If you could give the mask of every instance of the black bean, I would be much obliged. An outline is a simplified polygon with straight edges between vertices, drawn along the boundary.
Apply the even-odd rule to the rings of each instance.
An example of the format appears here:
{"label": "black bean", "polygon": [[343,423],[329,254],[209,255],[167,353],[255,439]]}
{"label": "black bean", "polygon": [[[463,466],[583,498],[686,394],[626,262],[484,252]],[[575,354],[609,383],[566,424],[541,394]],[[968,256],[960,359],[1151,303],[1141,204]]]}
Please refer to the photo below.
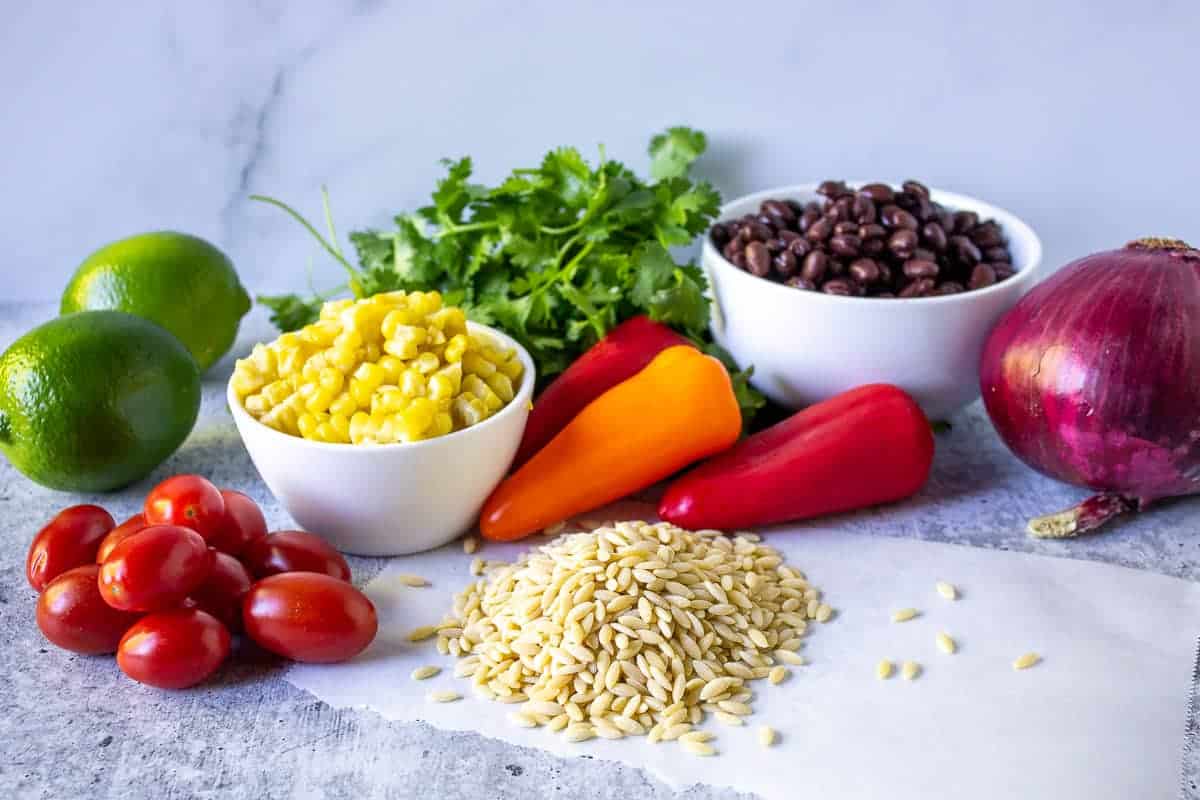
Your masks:
{"label": "black bean", "polygon": [[783,278],[788,278],[797,270],[798,263],[796,256],[788,250],[784,250],[773,257],[772,262],[776,274]]}
{"label": "black bean", "polygon": [[793,225],[796,221],[796,213],[790,205],[780,200],[768,200],[763,202],[760,209],[762,213],[767,215],[776,220],[777,224],[783,226],[788,226]]}
{"label": "black bean", "polygon": [[764,214],[760,214],[755,216],[755,221],[771,230],[773,236],[776,234],[776,229],[777,221],[769,215]]}
{"label": "black bean", "polygon": [[864,240],[874,238],[881,238],[887,236],[887,230],[882,226],[876,223],[862,224],[858,230],[858,236]]}
{"label": "black bean", "polygon": [[914,207],[913,212],[920,222],[927,222],[936,219],[937,215],[934,205],[925,197],[918,197]]}
{"label": "black bean", "polygon": [[957,261],[965,266],[970,267],[980,262],[982,255],[978,247],[967,237],[963,235],[950,236],[948,243],[948,248],[950,253]]}
{"label": "black bean", "polygon": [[822,217],[806,229],[805,236],[811,242],[817,243],[825,241],[831,235],[835,222],[827,217]]}
{"label": "black bean", "polygon": [[802,238],[798,232],[788,229],[779,230],[779,238],[783,240],[787,245],[794,241]]}
{"label": "black bean", "polygon": [[952,211],[940,207],[937,214],[938,218],[938,222],[948,236],[954,232],[955,219]]}
{"label": "black bean", "polygon": [[886,248],[886,239],[877,237],[875,238],[865,239],[859,251],[865,255],[872,256],[877,256],[883,253]]}
{"label": "black bean", "polygon": [[992,262],[1004,262],[1011,263],[1011,256],[1008,247],[1000,246],[983,249],[983,255],[985,260]]}
{"label": "black bean", "polygon": [[946,295],[964,292],[966,288],[960,283],[953,281],[948,281],[937,286],[933,292],[934,295]]}
{"label": "black bean", "polygon": [[846,272],[848,263],[845,259],[833,258],[831,257],[829,261],[828,274],[835,277],[843,276]]}
{"label": "black bean", "polygon": [[818,186],[817,193],[823,196],[831,198],[836,198],[851,192],[843,181],[826,180]]}
{"label": "black bean", "polygon": [[873,297],[878,298],[895,298],[896,296],[893,292],[889,291],[881,291],[872,295]]}
{"label": "black bean", "polygon": [[858,223],[848,220],[839,222],[834,226],[833,233],[835,235],[857,234],[859,227]]}
{"label": "black bean", "polygon": [[722,248],[730,241],[730,235],[728,229],[723,225],[717,225],[713,227],[710,235],[713,243],[718,249]]}
{"label": "black bean", "polygon": [[771,260],[769,252],[765,244],[759,241],[753,241],[746,246],[745,255],[748,271],[759,277],[764,277],[770,272]]}
{"label": "black bean", "polygon": [[722,253],[727,260],[733,261],[735,254],[739,253],[744,249],[744,245],[740,241],[735,239],[735,240],[728,242],[722,250]]}
{"label": "black bean", "polygon": [[973,290],[985,288],[995,283],[997,277],[995,271],[991,265],[987,263],[978,263],[971,272],[970,278],[967,285],[969,289]]}
{"label": "black bean", "polygon": [[785,241],[780,238],[775,238],[767,241],[766,244],[769,252],[773,255],[785,249],[787,244]]}
{"label": "black bean", "polygon": [[861,247],[862,241],[856,235],[850,234],[834,235],[829,241],[829,248],[834,255],[846,258],[853,258],[857,256]]}
{"label": "black bean", "polygon": [[889,285],[893,282],[893,272],[890,266],[883,262],[876,261],[879,272],[879,283]]}
{"label": "black bean", "polygon": [[854,219],[861,224],[867,224],[874,223],[877,217],[877,210],[874,202],[868,197],[860,194],[855,197],[853,203],[852,208]]}
{"label": "black bean", "polygon": [[910,213],[895,205],[888,205],[883,207],[880,213],[880,220],[885,227],[892,229],[907,229],[915,231],[919,226],[917,219]]}
{"label": "black bean", "polygon": [[879,183],[873,183],[862,186],[858,191],[860,195],[868,198],[877,204],[884,204],[891,203],[894,198],[894,193],[891,187],[885,184]]}
{"label": "black bean", "polygon": [[794,276],[784,281],[785,285],[794,288],[805,290],[815,290],[816,286],[814,283],[799,276]]}
{"label": "black bean", "polygon": [[947,238],[945,231],[939,223],[935,221],[929,221],[921,229],[921,241],[931,249],[939,253],[944,251],[946,246]]}
{"label": "black bean", "polygon": [[828,256],[822,251],[818,250],[814,250],[807,255],[803,260],[801,270],[801,277],[815,284],[820,282],[824,276],[828,268],[829,260]]}
{"label": "black bean", "polygon": [[959,211],[954,213],[953,217],[954,221],[953,228],[953,233],[960,234],[964,234],[976,226],[979,222],[977,213],[970,211]]}
{"label": "black bean", "polygon": [[860,258],[853,261],[848,268],[849,275],[856,281],[861,284],[871,284],[877,281],[880,276],[880,272],[879,267],[875,260],[868,258]]}
{"label": "black bean", "polygon": [[743,270],[747,270],[747,262],[745,252],[744,250],[739,250],[734,254],[730,260],[734,265]]}
{"label": "black bean", "polygon": [[821,287],[821,291],[827,294],[846,296],[851,295],[855,293],[855,288],[850,280],[839,278],[826,281]]}
{"label": "black bean", "polygon": [[888,250],[898,258],[905,259],[910,258],[918,243],[918,237],[915,232],[907,228],[903,228],[894,232],[888,240]]}
{"label": "black bean", "polygon": [[833,206],[837,211],[839,220],[853,221],[857,222],[857,214],[855,206],[855,197],[847,194],[847,196],[839,197]]}
{"label": "black bean", "polygon": [[822,213],[820,209],[810,204],[805,208],[800,217],[798,224],[800,231],[806,230],[822,217]]}
{"label": "black bean", "polygon": [[936,261],[913,258],[904,263],[903,268],[903,272],[905,276],[911,279],[928,278],[935,278],[938,274],[939,269]]}
{"label": "black bean", "polygon": [[804,238],[799,237],[790,241],[787,249],[794,254],[798,259],[802,259],[809,254],[812,249],[812,245]]}
{"label": "black bean", "polygon": [[752,221],[743,225],[741,231],[741,235],[744,240],[748,242],[753,241],[766,241],[774,237],[775,232],[771,227],[756,221]]}
{"label": "black bean", "polygon": [[993,221],[988,221],[972,229],[968,234],[969,238],[980,248],[983,249],[1002,246],[1004,242],[1002,234],[998,226]]}
{"label": "black bean", "polygon": [[920,198],[928,199],[930,195],[928,188],[923,184],[917,181],[909,179],[902,184],[902,189],[906,192]]}
{"label": "black bean", "polygon": [[931,278],[921,278],[911,282],[900,291],[899,297],[904,298],[908,298],[924,296],[928,295],[935,287],[935,281]]}
{"label": "black bean", "polygon": [[1001,281],[1011,277],[1016,273],[1011,264],[1004,262],[992,262],[991,265],[995,274],[997,281]]}

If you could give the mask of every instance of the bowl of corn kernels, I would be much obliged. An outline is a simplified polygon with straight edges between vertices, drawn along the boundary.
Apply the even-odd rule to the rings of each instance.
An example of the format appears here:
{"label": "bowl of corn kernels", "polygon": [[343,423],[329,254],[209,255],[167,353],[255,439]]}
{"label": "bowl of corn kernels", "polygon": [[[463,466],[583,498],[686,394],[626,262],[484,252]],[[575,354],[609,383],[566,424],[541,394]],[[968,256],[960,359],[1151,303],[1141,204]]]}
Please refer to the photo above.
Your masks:
{"label": "bowl of corn kernels", "polygon": [[467,321],[462,309],[444,305],[438,292],[391,292],[364,299],[325,302],[317,322],[254,347],[249,356],[237,362],[227,390],[228,403],[248,453],[269,489],[302,527],[323,536],[343,552],[375,556],[405,554],[442,546],[471,528],[484,501],[507,472],[526,425],[535,378],[533,361],[521,345],[499,331]]}

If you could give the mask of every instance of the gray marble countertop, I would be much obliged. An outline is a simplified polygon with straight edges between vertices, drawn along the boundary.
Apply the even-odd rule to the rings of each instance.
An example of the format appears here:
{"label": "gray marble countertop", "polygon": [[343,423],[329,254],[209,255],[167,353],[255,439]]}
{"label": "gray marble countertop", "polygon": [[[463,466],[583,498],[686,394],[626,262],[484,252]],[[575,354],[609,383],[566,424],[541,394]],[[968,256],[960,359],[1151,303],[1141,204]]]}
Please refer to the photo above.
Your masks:
{"label": "gray marble countertop", "polygon": [[[737,793],[697,786],[678,793],[633,768],[586,758],[564,759],[465,733],[444,732],[422,724],[392,724],[368,712],[332,709],[280,679],[281,664],[262,655],[232,659],[215,680],[190,690],[166,693],[123,679],[112,658],[76,656],[49,646],[33,623],[34,598],[24,581],[24,556],[33,533],[61,507],[80,502],[102,502],[119,520],[136,511],[149,487],[170,473],[195,472],[248,493],[263,506],[273,528],[291,524],[261,482],[240,442],[224,402],[224,386],[233,358],[272,332],[257,310],[244,322],[235,351],[205,377],[202,416],[185,446],[145,481],[109,496],[59,494],[30,483],[4,461],[0,466],[0,682],[7,688],[0,695],[0,794],[34,798],[303,797],[344,798],[460,797],[519,798],[733,798]],[[919,496],[901,505],[841,517],[820,523],[872,535],[906,537],[1102,561],[1200,581],[1200,538],[1194,534],[1200,500],[1176,501],[1118,523],[1101,535],[1070,542],[1038,542],[1025,537],[1024,522],[1029,516],[1069,506],[1084,494],[1033,473],[1007,454],[977,404],[953,420],[953,430],[939,436],[933,476]],[[28,328],[54,315],[52,305],[0,305],[0,351]],[[381,560],[351,558],[357,581],[367,580],[380,568]],[[1184,796],[1196,797],[1196,764],[1189,764]]]}

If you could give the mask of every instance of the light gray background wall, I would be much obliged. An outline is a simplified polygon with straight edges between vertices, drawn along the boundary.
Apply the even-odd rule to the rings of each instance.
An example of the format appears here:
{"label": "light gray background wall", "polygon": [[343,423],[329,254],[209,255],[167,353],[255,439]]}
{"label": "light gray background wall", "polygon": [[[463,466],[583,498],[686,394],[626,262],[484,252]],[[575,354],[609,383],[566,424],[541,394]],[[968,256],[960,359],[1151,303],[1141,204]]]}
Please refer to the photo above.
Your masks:
{"label": "light gray background wall", "polygon": [[290,220],[244,199],[249,191],[272,193],[316,214],[320,184],[328,184],[342,230],[384,221],[428,196],[440,157],[473,154],[485,179],[537,158],[551,145],[606,146],[612,155],[642,165],[646,139],[662,126],[686,121],[709,132],[713,151],[700,167],[729,196],[774,185],[832,177],[913,177],[993,201],[1022,215],[1043,235],[1050,265],[1147,234],[1200,239],[1197,67],[1200,2],[1145,2],[939,2],[760,0],[756,3],[392,2],[46,2],[2,0],[0,71],[4,112],[0,138],[0,299],[54,299],[79,259],[105,241],[143,230],[177,228],[210,238],[231,253],[251,289],[300,288],[311,262],[319,285],[337,282],[337,271]]}

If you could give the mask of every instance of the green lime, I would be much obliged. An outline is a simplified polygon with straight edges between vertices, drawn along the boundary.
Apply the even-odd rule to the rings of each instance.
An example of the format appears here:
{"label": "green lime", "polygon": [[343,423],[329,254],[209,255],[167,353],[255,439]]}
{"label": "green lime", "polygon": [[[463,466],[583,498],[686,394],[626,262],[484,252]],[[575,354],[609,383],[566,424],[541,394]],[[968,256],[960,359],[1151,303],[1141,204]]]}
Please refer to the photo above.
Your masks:
{"label": "green lime", "polygon": [[139,317],[117,311],[92,311],[61,316],[28,332],[0,356],[0,449],[17,469],[32,480],[54,489],[91,492],[118,489],[147,475],[177,449],[191,431],[200,406],[200,379],[196,363],[178,340],[160,326]]}
{"label": "green lime", "polygon": [[250,297],[240,283],[231,261],[217,248],[203,239],[178,232],[163,231],[135,235],[104,246],[85,259],[64,291],[60,311],[64,314],[80,311],[108,309],[128,312],[156,322],[179,338],[190,351],[203,372],[227,352],[234,342],[240,320],[251,307]]}

